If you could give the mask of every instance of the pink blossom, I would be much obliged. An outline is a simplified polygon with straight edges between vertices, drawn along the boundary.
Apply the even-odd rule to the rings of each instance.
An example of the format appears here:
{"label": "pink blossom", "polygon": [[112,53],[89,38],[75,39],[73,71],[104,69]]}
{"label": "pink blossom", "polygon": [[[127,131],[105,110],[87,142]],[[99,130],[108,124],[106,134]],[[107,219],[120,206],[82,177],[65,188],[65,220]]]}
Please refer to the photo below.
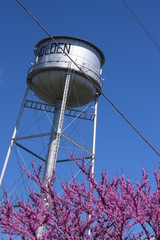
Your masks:
{"label": "pink blossom", "polygon": [[[52,188],[52,184],[55,180],[55,177],[45,185],[42,180],[41,175],[42,165],[36,170],[33,163],[34,176],[24,169],[28,177],[39,186],[39,193],[30,189],[30,199],[32,204],[19,200],[19,208],[15,210],[5,190],[5,202],[0,208],[0,232],[8,234],[11,236],[20,236],[23,240],[32,239],[37,239],[37,230],[40,226],[45,225],[45,232],[42,239],[78,239],[149,239],[153,237],[160,240],[160,176],[158,170],[155,170],[156,189],[151,192],[151,186],[148,175],[142,169],[142,177],[140,182],[133,185],[130,180],[123,176],[119,178],[114,177],[110,183],[107,177],[107,172],[102,172],[99,184],[91,173],[91,165],[88,170],[85,166],[85,159],[82,159],[82,164],[79,164],[72,155],[73,159],[82,171],[87,176],[87,185],[83,182],[78,184],[73,177],[73,182],[69,184],[62,181],[63,195],[59,196],[57,192]],[[90,229],[90,236],[88,235]]]}

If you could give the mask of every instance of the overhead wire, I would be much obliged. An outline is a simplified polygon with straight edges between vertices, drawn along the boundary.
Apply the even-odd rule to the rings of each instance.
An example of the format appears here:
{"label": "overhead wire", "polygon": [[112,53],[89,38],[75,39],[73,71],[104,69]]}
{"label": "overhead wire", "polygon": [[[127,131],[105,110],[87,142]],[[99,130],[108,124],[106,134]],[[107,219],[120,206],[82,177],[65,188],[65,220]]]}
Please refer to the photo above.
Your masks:
{"label": "overhead wire", "polygon": [[136,132],[149,147],[160,157],[160,154],[155,148],[136,128],[123,114],[112,102],[106,95],[106,94],[102,92],[101,88],[96,85],[89,76],[85,73],[81,67],[79,67],[77,63],[71,58],[69,54],[65,52],[65,51],[59,44],[49,33],[42,25],[31,13],[19,0],[16,1],[21,5],[21,6],[30,16],[39,26],[49,37],[62,51],[70,60],[70,61],[74,63],[74,64],[87,79],[92,83],[101,94],[104,98],[104,99],[108,101],[108,102],[120,115],[132,129]]}
{"label": "overhead wire", "polygon": [[129,5],[125,0],[122,0],[123,4],[125,5],[129,12],[130,12],[137,22],[141,27],[148,37],[159,51],[160,51],[160,46],[157,42],[153,37],[146,27],[144,25],[140,19]]}

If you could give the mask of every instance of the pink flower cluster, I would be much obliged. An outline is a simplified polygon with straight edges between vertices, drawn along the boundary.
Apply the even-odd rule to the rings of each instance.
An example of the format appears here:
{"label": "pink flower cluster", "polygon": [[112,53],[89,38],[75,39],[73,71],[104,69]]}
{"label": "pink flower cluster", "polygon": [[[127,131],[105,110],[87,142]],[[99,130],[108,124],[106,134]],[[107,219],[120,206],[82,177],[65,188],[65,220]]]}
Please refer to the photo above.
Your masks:
{"label": "pink flower cluster", "polygon": [[[117,240],[124,239],[160,239],[160,175],[156,169],[154,173],[156,182],[156,190],[153,191],[147,175],[143,169],[141,182],[134,185],[127,179],[123,176],[119,178],[113,178],[110,183],[107,177],[107,173],[103,172],[101,176],[101,181],[99,184],[91,173],[91,166],[88,170],[85,166],[85,160],[82,158],[82,165],[75,161],[87,178],[87,182],[79,183],[73,178],[73,182],[69,184],[62,182],[63,191],[63,195],[59,196],[57,192],[53,188],[51,183],[44,184],[41,177],[41,167],[36,171],[33,163],[34,173],[33,175],[26,171],[27,176],[32,180],[40,187],[41,191],[38,193],[30,189],[30,198],[33,204],[27,204],[23,201],[19,201],[19,206],[18,211],[14,209],[11,202],[6,193],[6,198],[4,203],[0,208],[0,232],[9,234],[11,236],[20,236],[23,240],[32,239],[37,239],[37,231],[40,226],[45,226],[45,232],[42,239],[57,239],[61,240],[66,239],[72,240],[87,239],[113,239]],[[52,182],[56,180],[53,177]]]}

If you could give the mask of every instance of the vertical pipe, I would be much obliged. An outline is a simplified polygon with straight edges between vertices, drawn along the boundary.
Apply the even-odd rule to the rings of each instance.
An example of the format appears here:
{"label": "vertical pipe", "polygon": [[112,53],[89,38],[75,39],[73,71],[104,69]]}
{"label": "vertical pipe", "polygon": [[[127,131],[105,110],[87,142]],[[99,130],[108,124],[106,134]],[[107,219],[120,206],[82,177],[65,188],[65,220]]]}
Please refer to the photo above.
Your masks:
{"label": "vertical pipe", "polygon": [[[67,74],[66,78],[62,101],[57,101],[55,109],[55,113],[52,127],[51,136],[49,146],[44,174],[43,179],[45,183],[46,184],[52,180],[53,174],[53,170],[55,169],[56,165],[57,158],[59,147],[60,140],[62,129],[63,124],[64,116],[67,100],[69,88],[71,73],[70,69],[69,68]],[[37,238],[43,239],[42,238],[42,237],[45,232],[45,225],[43,225],[39,227],[37,231]],[[48,206],[48,204],[49,203],[45,202],[46,206]],[[45,200],[45,196],[43,196],[44,198],[44,202]]]}
{"label": "vertical pipe", "polygon": [[58,127],[60,115],[61,105],[61,101],[57,101],[56,103],[54,117],[52,127],[50,139],[48,150],[47,159],[44,172],[43,180],[46,181],[52,177],[53,170],[55,169],[56,165],[56,159],[54,158],[56,147],[56,138]]}
{"label": "vertical pipe", "polygon": [[[54,117],[53,120],[51,132],[49,144],[47,156],[45,168],[44,172],[43,179],[46,185],[50,179],[52,179],[53,170],[56,168],[56,160],[54,156],[55,154],[56,144],[56,140],[59,121],[60,115],[61,105],[61,101],[57,101],[55,107]],[[37,233],[37,238],[39,238],[41,239],[43,234],[45,231],[45,225],[43,225],[39,227]],[[44,198],[43,196],[44,200],[45,200],[45,195]],[[47,206],[47,201],[46,204],[45,202],[46,206]]]}
{"label": "vertical pipe", "polygon": [[55,169],[56,165],[57,158],[60,140],[62,129],[63,124],[64,116],[67,100],[69,87],[70,81],[71,73],[67,73],[64,90],[63,97],[62,101],[57,101],[55,109],[55,113],[52,128],[52,132],[51,136],[50,141],[47,158],[46,165],[44,173],[44,181],[46,181],[46,182],[52,178],[53,174],[53,170]]}
{"label": "vertical pipe", "polygon": [[1,186],[5,172],[8,162],[11,152],[13,144],[14,144],[14,139],[16,136],[19,125],[23,111],[25,102],[28,95],[29,90],[29,86],[27,86],[27,88],[25,92],[25,93],[21,106],[18,116],[15,126],[12,137],[10,143],[6,157],[4,163],[0,178],[0,188]]}

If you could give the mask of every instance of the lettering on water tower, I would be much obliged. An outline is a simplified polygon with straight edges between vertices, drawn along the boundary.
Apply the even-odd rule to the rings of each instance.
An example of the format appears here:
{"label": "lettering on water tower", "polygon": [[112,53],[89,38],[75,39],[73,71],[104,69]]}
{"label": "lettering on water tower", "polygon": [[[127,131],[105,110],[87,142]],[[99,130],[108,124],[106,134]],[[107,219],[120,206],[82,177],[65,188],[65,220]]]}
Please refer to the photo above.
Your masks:
{"label": "lettering on water tower", "polygon": [[45,45],[40,48],[36,56],[41,57],[48,54],[62,54],[66,53],[68,54],[70,53],[71,45],[72,44],[64,43],[58,43],[60,45],[58,45],[55,43],[53,43],[49,45]]}

